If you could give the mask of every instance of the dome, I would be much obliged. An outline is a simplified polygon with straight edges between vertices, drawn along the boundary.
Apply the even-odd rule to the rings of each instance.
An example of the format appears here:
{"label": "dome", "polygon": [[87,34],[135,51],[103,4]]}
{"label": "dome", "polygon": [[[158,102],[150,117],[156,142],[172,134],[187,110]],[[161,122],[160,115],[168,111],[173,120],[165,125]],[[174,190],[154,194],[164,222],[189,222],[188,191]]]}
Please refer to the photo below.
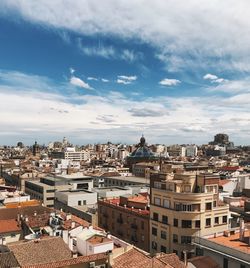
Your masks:
{"label": "dome", "polygon": [[144,158],[153,158],[155,157],[154,153],[150,150],[151,149],[147,147],[146,142],[146,140],[143,135],[140,139],[140,143],[137,145],[137,149],[136,149],[131,153],[129,157]]}

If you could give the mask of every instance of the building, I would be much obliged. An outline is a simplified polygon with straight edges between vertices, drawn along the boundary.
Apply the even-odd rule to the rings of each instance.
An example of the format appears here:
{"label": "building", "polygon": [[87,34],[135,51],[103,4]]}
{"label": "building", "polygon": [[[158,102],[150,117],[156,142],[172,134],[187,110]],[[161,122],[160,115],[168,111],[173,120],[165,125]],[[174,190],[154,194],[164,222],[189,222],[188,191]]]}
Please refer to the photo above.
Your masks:
{"label": "building", "polygon": [[98,222],[100,227],[105,229],[105,230],[129,243],[133,244],[142,249],[149,252],[149,218],[148,201],[146,195],[139,195],[135,196],[122,196],[119,198],[108,199],[98,200]]}
{"label": "building", "polygon": [[79,190],[80,189],[87,190],[91,190],[93,187],[93,181],[92,177],[84,176],[81,174],[72,174],[68,175],[62,175],[54,177],[49,177],[41,178],[40,181],[25,181],[25,192],[31,196],[31,197],[42,201],[44,205],[50,207],[54,207],[54,203],[55,193],[57,191]]}
{"label": "building", "polygon": [[144,186],[149,185],[150,181],[148,178],[139,177],[133,176],[111,176],[109,177],[103,177],[104,179],[104,187],[109,187],[116,186],[121,187],[128,186],[139,185]]}
{"label": "building", "polygon": [[250,234],[249,230],[243,230],[241,234],[240,229],[236,229],[224,233],[217,236],[204,237],[200,238],[198,237],[194,239],[194,244],[196,247],[196,252],[200,255],[208,256],[215,260],[219,265],[219,267],[228,268],[246,268],[250,267]]}
{"label": "building", "polygon": [[215,174],[210,174],[202,173],[198,175],[193,173],[174,174],[174,177],[168,179],[164,176],[155,176],[151,178],[150,223],[150,247],[151,253],[164,252],[169,253],[174,252],[179,256],[183,258],[183,251],[188,251],[188,257],[192,256],[194,247],[192,246],[192,242],[195,236],[201,237],[205,235],[223,233],[223,231],[228,229],[229,217],[229,206],[221,203],[219,200],[218,192],[219,176]]}
{"label": "building", "polygon": [[126,164],[132,171],[132,166],[137,163],[144,162],[149,162],[158,161],[159,159],[159,157],[154,154],[147,145],[146,142],[145,138],[142,136],[140,140],[140,141],[136,147],[136,148],[126,159]]}

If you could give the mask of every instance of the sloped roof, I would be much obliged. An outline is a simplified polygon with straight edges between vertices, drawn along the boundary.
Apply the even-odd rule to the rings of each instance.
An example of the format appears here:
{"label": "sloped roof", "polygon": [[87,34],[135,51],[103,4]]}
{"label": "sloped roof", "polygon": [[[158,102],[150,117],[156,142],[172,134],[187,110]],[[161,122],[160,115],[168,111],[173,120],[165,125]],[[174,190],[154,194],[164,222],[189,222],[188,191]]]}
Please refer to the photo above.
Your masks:
{"label": "sloped roof", "polygon": [[13,251],[14,255],[21,266],[47,263],[70,259],[72,257],[71,252],[61,237],[48,237],[43,239],[24,242],[23,241],[12,244],[8,246],[11,251]]}
{"label": "sloped roof", "polygon": [[12,252],[9,252],[5,253],[1,253],[0,256],[0,267],[3,268],[9,268],[20,267],[20,266],[13,253]]}

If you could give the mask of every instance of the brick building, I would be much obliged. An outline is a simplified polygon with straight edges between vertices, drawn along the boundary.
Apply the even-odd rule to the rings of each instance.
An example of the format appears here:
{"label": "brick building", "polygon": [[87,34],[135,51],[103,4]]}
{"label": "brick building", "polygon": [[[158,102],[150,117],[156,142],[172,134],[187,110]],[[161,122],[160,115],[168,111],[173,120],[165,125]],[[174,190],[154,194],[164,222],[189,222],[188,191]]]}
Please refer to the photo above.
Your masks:
{"label": "brick building", "polygon": [[98,200],[98,220],[99,226],[114,235],[148,252],[149,250],[149,220],[148,197],[147,194],[131,196],[122,196],[119,198]]}

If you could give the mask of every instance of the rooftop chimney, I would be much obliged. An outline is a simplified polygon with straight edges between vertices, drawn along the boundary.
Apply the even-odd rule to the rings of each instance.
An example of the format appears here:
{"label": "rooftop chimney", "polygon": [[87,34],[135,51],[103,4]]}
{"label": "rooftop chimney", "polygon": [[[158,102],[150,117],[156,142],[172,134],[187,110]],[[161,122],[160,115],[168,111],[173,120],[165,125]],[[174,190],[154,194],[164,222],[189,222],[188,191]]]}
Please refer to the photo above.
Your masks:
{"label": "rooftop chimney", "polygon": [[71,214],[67,214],[66,216],[66,220],[71,220]]}
{"label": "rooftop chimney", "polygon": [[240,218],[240,241],[244,241],[244,232],[245,228],[244,219],[242,218]]}
{"label": "rooftop chimney", "polygon": [[186,268],[187,266],[187,251],[185,250],[183,251],[184,257],[184,264]]}
{"label": "rooftop chimney", "polygon": [[72,229],[75,228],[76,225],[74,221],[71,222],[71,227]]}

